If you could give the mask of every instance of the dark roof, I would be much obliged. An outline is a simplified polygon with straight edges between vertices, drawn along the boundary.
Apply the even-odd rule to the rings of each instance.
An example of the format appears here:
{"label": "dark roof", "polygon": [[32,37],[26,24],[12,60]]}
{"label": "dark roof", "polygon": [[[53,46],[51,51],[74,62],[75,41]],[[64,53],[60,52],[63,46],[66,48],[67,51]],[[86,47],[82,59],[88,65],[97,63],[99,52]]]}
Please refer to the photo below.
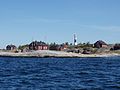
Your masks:
{"label": "dark roof", "polygon": [[107,45],[104,41],[100,40],[95,43],[96,44]]}
{"label": "dark roof", "polygon": [[115,50],[120,50],[120,44],[115,44],[113,48]]}
{"label": "dark roof", "polygon": [[36,46],[43,45],[48,45],[44,42],[40,41],[41,42],[37,41],[34,41],[30,43],[30,47],[32,45],[36,45],[34,46],[38,45]]}
{"label": "dark roof", "polygon": [[7,47],[15,47],[16,49],[16,46],[11,44],[12,45],[7,45]]}

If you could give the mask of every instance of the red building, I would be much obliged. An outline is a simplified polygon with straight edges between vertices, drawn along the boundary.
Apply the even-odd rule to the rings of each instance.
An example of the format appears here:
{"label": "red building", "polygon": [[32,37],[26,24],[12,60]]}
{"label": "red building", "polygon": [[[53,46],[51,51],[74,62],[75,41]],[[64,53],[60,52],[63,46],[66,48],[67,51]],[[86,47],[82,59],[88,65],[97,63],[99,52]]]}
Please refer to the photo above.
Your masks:
{"label": "red building", "polygon": [[97,41],[95,44],[94,42],[94,47],[97,48],[107,48],[108,46],[104,41],[101,40]]}
{"label": "red building", "polygon": [[67,49],[68,45],[64,44],[59,45],[55,44],[51,45],[50,45],[49,49],[51,50],[62,51],[66,49]]}
{"label": "red building", "polygon": [[45,43],[41,41],[40,42],[36,41],[33,41],[33,42],[29,44],[29,49],[32,50],[48,50],[48,45]]}

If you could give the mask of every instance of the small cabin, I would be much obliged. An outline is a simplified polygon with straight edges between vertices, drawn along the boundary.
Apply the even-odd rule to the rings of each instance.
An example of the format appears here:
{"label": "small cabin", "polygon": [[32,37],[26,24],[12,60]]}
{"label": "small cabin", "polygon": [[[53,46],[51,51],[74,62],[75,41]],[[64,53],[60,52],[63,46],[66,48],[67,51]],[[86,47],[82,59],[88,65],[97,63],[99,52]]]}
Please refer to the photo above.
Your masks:
{"label": "small cabin", "polygon": [[97,41],[95,44],[94,42],[94,47],[97,48],[108,48],[108,46],[104,41],[101,40]]}
{"label": "small cabin", "polygon": [[50,45],[49,49],[51,50],[62,51],[66,49],[67,49],[67,45],[65,44],[58,45],[56,44],[52,44],[54,45]]}
{"label": "small cabin", "polygon": [[120,44],[115,44],[113,48],[113,50],[120,50]]}
{"label": "small cabin", "polygon": [[16,46],[11,44],[12,45],[7,45],[6,48],[6,50],[11,50],[12,51],[17,50],[17,47]]}

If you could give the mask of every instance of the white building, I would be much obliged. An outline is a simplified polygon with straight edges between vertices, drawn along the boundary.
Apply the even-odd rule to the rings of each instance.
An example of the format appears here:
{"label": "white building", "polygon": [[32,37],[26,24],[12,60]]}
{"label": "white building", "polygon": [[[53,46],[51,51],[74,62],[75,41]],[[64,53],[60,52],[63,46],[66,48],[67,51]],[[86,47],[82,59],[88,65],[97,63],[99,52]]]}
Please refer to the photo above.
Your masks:
{"label": "white building", "polygon": [[77,45],[77,37],[75,33],[74,36],[74,46]]}

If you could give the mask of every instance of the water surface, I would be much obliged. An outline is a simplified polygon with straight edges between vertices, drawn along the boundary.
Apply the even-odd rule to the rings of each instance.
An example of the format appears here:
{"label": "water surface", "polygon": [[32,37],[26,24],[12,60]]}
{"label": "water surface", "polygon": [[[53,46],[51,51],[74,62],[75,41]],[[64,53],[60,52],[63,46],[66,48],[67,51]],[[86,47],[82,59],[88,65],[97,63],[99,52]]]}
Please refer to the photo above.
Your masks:
{"label": "water surface", "polygon": [[120,57],[116,57],[98,58],[16,58],[0,57],[0,90],[120,90]]}

